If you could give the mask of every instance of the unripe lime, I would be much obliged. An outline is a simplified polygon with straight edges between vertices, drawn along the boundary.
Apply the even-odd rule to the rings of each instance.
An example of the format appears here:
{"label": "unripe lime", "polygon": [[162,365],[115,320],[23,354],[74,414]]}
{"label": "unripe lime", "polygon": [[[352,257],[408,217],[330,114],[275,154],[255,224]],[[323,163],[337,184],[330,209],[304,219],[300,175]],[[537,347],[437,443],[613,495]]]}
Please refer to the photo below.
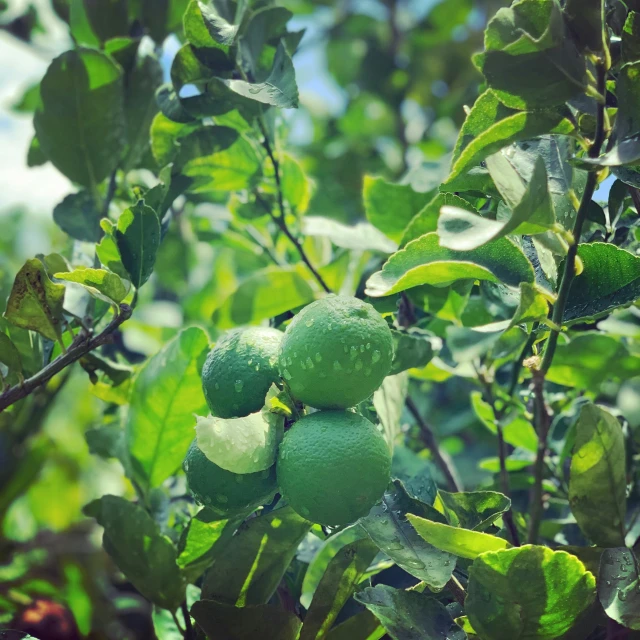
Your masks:
{"label": "unripe lime", "polygon": [[183,465],[189,490],[196,502],[210,508],[219,515],[226,517],[238,515],[252,510],[270,501],[273,497],[277,487],[276,482],[275,465],[267,470],[259,472],[246,474],[236,474],[225,470],[210,461],[198,447],[195,439],[185,458]]}
{"label": "unripe lime", "polygon": [[346,408],[354,406],[372,394],[380,385],[390,369],[393,357],[393,338],[388,325],[372,306],[354,297],[330,295],[308,305],[292,320],[284,335],[279,356],[280,374],[287,382],[294,396],[304,403],[317,408]]}
{"label": "unripe lime", "polygon": [[352,522],[368,513],[370,509],[382,496],[390,480],[391,456],[388,445],[379,430],[368,420],[358,414],[346,411],[320,411],[301,418],[286,434],[280,447],[277,463],[277,479],[282,492],[294,510],[308,520],[325,525],[343,525]]}
{"label": "unripe lime", "polygon": [[209,354],[202,369],[202,381],[205,398],[213,415],[223,418],[243,417],[261,410],[264,404],[265,397],[272,383],[278,381],[277,356],[283,333],[275,329],[260,327],[232,330],[219,340]]}

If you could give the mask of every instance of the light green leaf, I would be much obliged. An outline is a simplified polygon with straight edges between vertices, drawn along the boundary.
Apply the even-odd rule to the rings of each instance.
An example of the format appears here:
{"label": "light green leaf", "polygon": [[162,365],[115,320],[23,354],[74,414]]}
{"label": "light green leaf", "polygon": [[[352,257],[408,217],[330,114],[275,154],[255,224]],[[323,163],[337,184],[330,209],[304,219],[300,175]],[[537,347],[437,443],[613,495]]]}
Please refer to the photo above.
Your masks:
{"label": "light green leaf", "polygon": [[407,520],[408,514],[445,520],[434,508],[409,495],[402,483],[395,479],[388,487],[379,503],[373,507],[369,514],[360,520],[360,524],[382,552],[386,553],[398,566],[436,590],[442,589],[450,579],[456,564],[455,557],[423,540]]}
{"label": "light green leaf", "polygon": [[150,129],[150,142],[153,155],[159,166],[165,166],[172,162],[178,152],[179,148],[177,144],[180,138],[185,136],[197,129],[199,125],[196,123],[184,123],[174,122],[161,113],[157,113],[153,119]]}
{"label": "light green leaf", "polygon": [[469,569],[469,580],[465,610],[473,629],[483,638],[490,640],[557,640],[570,630],[579,618],[591,605],[595,598],[595,578],[576,557],[563,551],[556,551],[540,546],[525,545],[521,547],[483,554],[476,559]]}
{"label": "light green leaf", "polygon": [[575,128],[569,119],[571,113],[565,108],[559,108],[530,111],[518,111],[505,106],[492,90],[487,90],[478,98],[463,124],[454,150],[451,173],[443,186],[443,190],[448,190],[446,185],[477,165],[484,159],[517,141],[529,139],[550,132],[568,134]]}
{"label": "light green leaf", "polygon": [[294,157],[289,154],[283,154],[280,164],[282,192],[285,199],[295,213],[300,214],[304,213],[308,208],[311,197],[311,188],[312,184],[299,162]]}
{"label": "light green leaf", "polygon": [[204,599],[214,598],[240,607],[267,603],[278,586],[299,545],[312,525],[287,506],[258,516],[247,521],[231,540],[224,553],[214,559],[212,566],[205,576],[201,594]]}
{"label": "light green leaf", "polygon": [[191,609],[191,613],[198,624],[206,634],[208,638],[223,638],[227,640],[250,640],[258,637],[265,640],[296,640],[302,623],[295,614],[270,604],[238,607],[214,600],[204,599],[195,602]]}
{"label": "light green leaf", "polygon": [[544,296],[536,286],[526,282],[520,283],[520,297],[518,305],[510,323],[510,327],[525,323],[543,320],[547,317],[549,303],[547,297]]}
{"label": "light green leaf", "polygon": [[147,361],[135,378],[126,426],[127,443],[136,476],[141,486],[150,489],[159,485],[179,468],[193,439],[194,413],[205,413],[207,409],[201,386],[200,371],[203,357],[208,349],[208,339],[203,329],[192,327],[182,331],[159,352]]}
{"label": "light green leaf", "polygon": [[484,531],[506,512],[511,506],[511,500],[501,493],[492,491],[480,491],[452,493],[440,490],[434,504],[435,508],[443,513],[452,526],[479,531]]}
{"label": "light green leaf", "polygon": [[455,527],[418,517],[412,514],[407,514],[407,518],[422,538],[437,548],[457,556],[464,558],[474,559],[485,552],[506,549],[511,546],[506,540],[485,533]]}
{"label": "light green leaf", "polygon": [[369,539],[365,537],[343,546],[329,562],[315,591],[300,634],[300,640],[319,640],[326,637],[335,620],[355,588],[363,578],[369,566],[378,552],[378,547]]}
{"label": "light green leaf", "polygon": [[268,469],[275,463],[277,448],[283,436],[284,417],[271,414],[268,410],[259,412],[240,418],[223,419],[209,415],[208,417],[196,416],[196,430],[198,446],[207,458],[223,469],[239,474],[252,473]]}
{"label": "light green leaf", "polygon": [[400,423],[405,402],[408,391],[408,385],[409,379],[406,371],[395,375],[388,375],[384,380],[380,388],[375,391],[373,395],[373,404],[383,430],[383,434],[391,450],[393,450],[397,434],[400,432]]}
{"label": "light green leaf", "polygon": [[333,219],[317,216],[305,216],[302,220],[302,231],[305,236],[328,237],[336,246],[357,251],[377,251],[389,254],[397,250],[397,244],[392,241],[371,224],[366,222],[359,222],[352,226],[343,224]]}
{"label": "light green leaf", "polygon": [[[244,324],[256,324],[267,318],[273,317],[285,312],[313,301],[315,294],[307,281],[296,268],[286,268],[274,267],[257,271],[243,281],[240,285],[216,310],[213,318],[218,328],[225,329]],[[274,291],[278,291],[278,295],[274,295]]]}
{"label": "light green leaf", "polygon": [[85,515],[95,518],[104,529],[103,544],[106,551],[125,575],[142,594],[158,606],[174,611],[180,606],[185,596],[185,585],[176,562],[176,550],[168,538],[160,534],[157,524],[143,508],[117,496],[107,495],[88,504],[84,509]]}
{"label": "light green leaf", "polygon": [[156,213],[141,200],[137,204],[125,210],[119,217],[114,237],[123,264],[133,285],[138,288],[148,280],[153,270],[160,241],[160,224]]}
{"label": "light green leaf", "polygon": [[117,167],[126,143],[124,127],[123,83],[121,70],[113,60],[99,51],[81,48],[64,53],[51,63],[41,83],[42,107],[35,113],[34,124],[41,149],[58,170],[71,180],[93,189]]}
{"label": "light green leaf", "polygon": [[593,243],[589,244],[581,244],[578,249],[578,255],[583,265],[583,271],[574,278],[567,301],[563,321],[567,323],[581,322],[607,314],[614,309],[634,302],[640,295],[640,257],[614,245],[605,243]]}
{"label": "light green leaf", "polygon": [[640,630],[640,571],[638,567],[638,561],[632,550],[625,548],[604,549],[601,560],[598,584],[598,597],[607,615],[628,629]]}
{"label": "light green leaf", "polygon": [[590,540],[598,546],[609,547],[624,546],[625,534],[626,491],[625,450],[622,429],[618,421],[609,413],[589,402],[582,409],[575,427],[575,441],[571,463],[569,489],[569,501],[572,512],[581,529]]}
{"label": "light green leaf", "polygon": [[281,41],[277,47],[271,72],[264,82],[256,83],[250,83],[243,80],[226,80],[222,81],[232,90],[240,95],[253,100],[280,108],[297,108],[299,99],[293,63]]}
{"label": "light green leaf", "polygon": [[55,223],[66,233],[74,239],[89,242],[98,242],[103,234],[100,225],[101,212],[97,206],[94,197],[87,191],[83,190],[77,193],[69,194],[53,209],[53,218]]}
{"label": "light green leaf", "polygon": [[[640,12],[635,10],[628,13],[624,26],[621,38],[622,58],[627,62],[632,62],[640,59],[640,41],[638,37],[640,34]],[[640,7],[635,8],[640,10]]]}
{"label": "light green leaf", "polygon": [[13,324],[19,327],[37,332],[49,339],[55,341],[61,341],[63,304],[65,292],[64,285],[53,283],[49,278],[41,261],[35,258],[27,260],[16,276],[8,299],[4,317]]}
{"label": "light green leaf", "polygon": [[450,640],[466,640],[466,634],[452,619],[444,605],[436,600],[416,591],[406,591],[381,584],[374,587],[368,587],[357,594],[355,598],[373,612],[380,621],[391,638],[395,640],[411,640],[419,638],[423,640],[439,640],[443,638]]}
{"label": "light green leaf", "polygon": [[416,214],[429,202],[431,194],[418,192],[413,189],[410,184],[397,184],[388,182],[381,177],[376,177],[364,175],[363,196],[365,212],[367,220],[392,240],[396,242],[401,241],[405,228]]}
{"label": "light green leaf", "polygon": [[55,279],[78,283],[84,287],[94,295],[110,303],[119,303],[126,297],[128,290],[121,278],[116,274],[106,270],[83,267],[79,267],[70,272],[61,272],[54,274]]}
{"label": "light green leaf", "polygon": [[185,36],[194,46],[204,48],[218,48],[227,52],[230,45],[234,43],[238,30],[238,26],[231,24],[225,20],[211,4],[192,0],[184,14],[184,26]]}
{"label": "light green leaf", "polygon": [[534,282],[533,267],[518,247],[507,238],[500,238],[491,243],[472,251],[456,252],[439,245],[439,236],[435,233],[429,233],[411,242],[390,257],[381,270],[373,274],[367,282],[366,293],[373,297],[385,296],[425,284],[443,286],[462,279],[477,279],[503,283],[512,287],[518,287],[521,282]]}

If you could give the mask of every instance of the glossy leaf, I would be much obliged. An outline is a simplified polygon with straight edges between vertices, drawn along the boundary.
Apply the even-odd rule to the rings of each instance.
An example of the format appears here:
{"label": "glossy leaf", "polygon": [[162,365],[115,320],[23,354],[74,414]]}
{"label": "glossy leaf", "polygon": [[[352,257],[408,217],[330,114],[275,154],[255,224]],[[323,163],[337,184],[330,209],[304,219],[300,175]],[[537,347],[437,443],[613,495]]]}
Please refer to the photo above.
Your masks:
{"label": "glossy leaf", "polygon": [[248,605],[255,605],[267,603],[275,591],[295,554],[298,545],[309,531],[312,525],[287,506],[258,516],[246,521],[229,543],[224,554],[216,558],[205,576],[202,591],[204,600],[212,598],[241,607]]}
{"label": "glossy leaf", "polygon": [[332,628],[327,636],[327,640],[381,640],[384,636],[386,632],[377,619],[368,609],[365,609],[337,625]]}
{"label": "glossy leaf", "polygon": [[156,213],[140,200],[137,204],[125,210],[119,217],[114,236],[122,262],[133,285],[138,288],[148,280],[153,270],[160,241],[160,224]]}
{"label": "glossy leaf", "polygon": [[622,429],[616,418],[601,408],[589,403],[582,408],[575,426],[575,440],[570,472],[569,493],[569,501],[572,512],[585,535],[596,545],[607,547],[623,546],[625,534],[626,492],[625,449]]}
{"label": "glossy leaf", "polygon": [[506,540],[484,533],[455,527],[408,514],[408,520],[422,538],[437,548],[457,556],[464,558],[474,559],[486,552],[506,549],[511,546]]}
{"label": "glossy leaf", "polygon": [[479,555],[469,569],[469,580],[465,610],[473,629],[483,638],[490,640],[511,640],[515,638],[543,640],[553,640],[561,637],[570,630],[581,614],[587,610],[595,599],[595,578],[576,557],[562,551],[553,551],[546,547],[526,545],[525,546]]}
{"label": "glossy leaf", "polygon": [[396,437],[400,431],[400,424],[403,410],[408,390],[408,374],[403,372],[395,375],[388,375],[384,380],[382,384],[373,394],[373,404],[383,431],[383,434],[391,451],[395,443]]}
{"label": "glossy leaf", "polygon": [[35,114],[34,123],[41,149],[49,160],[69,179],[84,186],[93,188],[111,173],[117,166],[125,146],[123,87],[122,72],[112,59],[96,50],[78,49],[64,53],[52,62],[41,83],[42,106]]}
{"label": "glossy leaf", "polygon": [[521,282],[533,282],[534,278],[533,268],[520,249],[508,239],[502,238],[473,251],[453,251],[439,245],[439,239],[437,233],[429,233],[411,242],[390,257],[381,270],[372,275],[367,282],[366,294],[375,297],[385,296],[425,284],[441,286],[463,279],[477,279],[503,283],[512,287],[518,287]]}
{"label": "glossy leaf", "polygon": [[314,593],[313,599],[306,615],[300,636],[300,640],[317,640],[324,638],[355,588],[363,578],[369,566],[378,552],[378,548],[369,538],[363,538],[343,546],[329,563]]}
{"label": "glossy leaf", "polygon": [[83,190],[65,197],[53,210],[53,219],[62,230],[74,239],[89,242],[98,242],[103,234],[100,225],[102,213],[97,206],[94,197],[87,191]]}
{"label": "glossy leaf", "polygon": [[510,322],[510,326],[515,326],[518,324],[538,321],[542,320],[548,316],[549,308],[549,304],[548,297],[542,294],[536,286],[529,283],[524,282],[520,284],[520,298],[515,312]]}
{"label": "glossy leaf", "polygon": [[120,569],[143,595],[159,606],[174,611],[179,607],[185,596],[185,585],[176,562],[176,551],[169,539],[160,533],[157,525],[143,508],[117,496],[107,495],[85,506],[84,512],[87,516],[95,518],[104,529],[103,544],[106,550]]}
{"label": "glossy leaf", "polygon": [[602,554],[598,582],[598,597],[607,615],[625,627],[635,630],[640,630],[640,572],[637,559],[631,549],[623,548],[606,549]]}
{"label": "glossy leaf", "polygon": [[158,486],[179,468],[193,439],[194,413],[206,413],[206,405],[201,387],[200,372],[204,356],[208,350],[208,339],[203,329],[192,327],[182,331],[159,352],[148,360],[135,378],[126,426],[126,438],[135,473],[140,484],[148,489]]}
{"label": "glossy leaf", "polygon": [[302,229],[305,236],[326,237],[330,239],[332,243],[339,247],[359,251],[371,250],[389,254],[397,250],[397,245],[368,222],[359,222],[352,226],[343,224],[335,220],[318,216],[305,216],[302,220]]}
{"label": "glossy leaf", "polygon": [[445,515],[449,523],[454,526],[472,530],[484,531],[507,511],[511,505],[511,501],[504,495],[498,492],[490,491],[480,491],[452,493],[440,490],[434,506]]}
{"label": "glossy leaf", "polygon": [[101,269],[97,269],[79,267],[70,272],[62,272],[56,273],[54,277],[60,280],[77,283],[81,285],[94,295],[111,303],[119,303],[126,297],[128,290],[120,277],[112,272]]}
{"label": "glossy leaf", "polygon": [[403,331],[392,330],[392,334],[394,339],[394,357],[390,374],[396,374],[409,369],[416,368],[421,368],[427,365],[431,360],[435,354],[434,345],[437,347],[439,343],[439,339],[416,328]]}
{"label": "glossy leaf", "polygon": [[209,638],[224,638],[228,640],[249,640],[259,637],[268,640],[296,640],[300,629],[301,623],[300,619],[293,613],[269,604],[246,606],[241,608],[211,599],[205,599],[195,602],[190,611],[193,617]]}
{"label": "glossy leaf", "polygon": [[53,283],[49,278],[41,261],[37,259],[29,259],[16,275],[8,300],[4,316],[11,323],[19,327],[37,332],[49,339],[55,341],[61,341],[62,329],[62,317],[65,289],[64,285]]}
{"label": "glossy leaf", "polygon": [[452,619],[445,606],[436,600],[416,591],[405,591],[385,585],[378,585],[374,587],[368,587],[356,595],[356,599],[363,604],[376,615],[391,638],[395,640],[437,640],[444,638],[451,640],[466,640],[467,635]]}
{"label": "glossy leaf", "polygon": [[394,480],[386,490],[381,502],[375,505],[367,516],[360,520],[361,525],[376,545],[394,561],[398,566],[436,590],[443,588],[450,578],[455,566],[455,557],[430,544],[422,539],[408,520],[409,514],[426,518],[443,518],[430,506],[410,496],[400,481]]}

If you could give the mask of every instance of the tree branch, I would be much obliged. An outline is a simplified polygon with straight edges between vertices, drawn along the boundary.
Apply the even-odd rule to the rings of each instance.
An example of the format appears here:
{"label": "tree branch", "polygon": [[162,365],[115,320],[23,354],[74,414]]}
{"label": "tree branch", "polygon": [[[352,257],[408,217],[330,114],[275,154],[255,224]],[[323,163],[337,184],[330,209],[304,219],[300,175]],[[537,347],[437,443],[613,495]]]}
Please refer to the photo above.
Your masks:
{"label": "tree branch", "polygon": [[311,272],[318,283],[328,293],[333,293],[320,274],[315,268],[310,261],[298,239],[291,232],[286,223],[286,215],[280,173],[280,166],[272,147],[262,118],[258,118],[259,125],[263,138],[263,146],[274,168],[274,173],[277,189],[277,195],[279,215],[274,214],[271,208],[267,205],[266,209],[273,220],[293,245],[296,249],[302,260]]}
{"label": "tree branch", "polygon": [[412,398],[409,395],[406,400],[406,405],[419,427],[424,441],[427,447],[433,456],[436,464],[444,476],[448,487],[451,491],[456,492],[463,491],[463,488],[451,461],[445,453],[441,451],[435,435],[429,425],[422,417]]}
{"label": "tree branch", "polygon": [[187,604],[185,600],[181,605],[181,609],[183,616],[185,624],[184,636],[185,640],[195,640],[196,638]]}
{"label": "tree branch", "polygon": [[463,607],[465,606],[466,593],[464,588],[462,585],[454,575],[452,575],[446,586],[449,591],[456,601]]}
{"label": "tree branch", "polygon": [[4,391],[0,396],[0,413],[16,402],[28,396],[39,387],[48,382],[52,377],[96,348],[110,341],[112,333],[131,316],[132,311],[128,304],[120,304],[119,311],[101,333],[93,337],[89,337],[83,332],[79,333],[66,352],[62,354],[33,376]]}

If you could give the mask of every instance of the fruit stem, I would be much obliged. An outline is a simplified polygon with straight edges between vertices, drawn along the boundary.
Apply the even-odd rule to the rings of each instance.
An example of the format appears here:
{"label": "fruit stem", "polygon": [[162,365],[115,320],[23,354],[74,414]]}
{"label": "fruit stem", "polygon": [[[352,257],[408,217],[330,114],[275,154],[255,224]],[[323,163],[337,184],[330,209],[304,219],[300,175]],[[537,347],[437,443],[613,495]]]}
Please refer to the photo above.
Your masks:
{"label": "fruit stem", "polygon": [[407,396],[406,405],[419,427],[424,441],[432,455],[436,464],[444,476],[449,490],[453,492],[460,492],[464,490],[451,460],[445,452],[441,451],[433,430],[423,418],[413,400],[410,396]]}

